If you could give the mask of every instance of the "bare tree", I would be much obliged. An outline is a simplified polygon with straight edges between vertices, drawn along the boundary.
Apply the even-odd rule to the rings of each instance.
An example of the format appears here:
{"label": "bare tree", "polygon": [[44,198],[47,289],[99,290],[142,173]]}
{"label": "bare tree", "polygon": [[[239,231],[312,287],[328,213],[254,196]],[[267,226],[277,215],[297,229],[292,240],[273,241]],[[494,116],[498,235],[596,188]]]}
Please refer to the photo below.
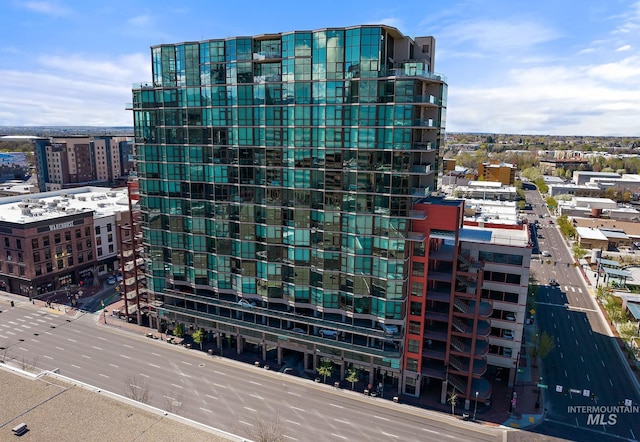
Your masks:
{"label": "bare tree", "polygon": [[180,412],[184,406],[184,397],[180,394],[176,395],[173,389],[166,395],[164,395],[164,409],[168,412],[174,414],[180,414]]}
{"label": "bare tree", "polygon": [[133,400],[143,403],[148,404],[151,397],[149,393],[149,386],[146,380],[137,376],[126,376],[125,381],[125,396]]}
{"label": "bare tree", "polygon": [[259,413],[256,420],[256,424],[249,433],[251,439],[252,439],[256,442],[284,442],[285,439],[283,433],[282,423],[279,414],[269,418],[266,418]]}

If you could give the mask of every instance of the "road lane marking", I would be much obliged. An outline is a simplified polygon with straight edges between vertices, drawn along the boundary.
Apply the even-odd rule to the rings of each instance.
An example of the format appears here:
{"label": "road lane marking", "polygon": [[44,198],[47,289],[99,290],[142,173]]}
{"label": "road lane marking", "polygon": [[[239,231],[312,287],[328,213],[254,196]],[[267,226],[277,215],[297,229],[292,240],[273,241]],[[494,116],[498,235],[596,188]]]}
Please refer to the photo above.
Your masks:
{"label": "road lane marking", "polygon": [[242,407],[245,409],[249,411],[256,412],[257,412],[257,410],[249,407]]}
{"label": "road lane marking", "polygon": [[218,397],[217,397],[210,395],[206,394],[205,396],[215,400],[218,400]]}
{"label": "road lane marking", "polygon": [[565,377],[568,377],[567,371],[565,369],[564,374],[565,372]]}
{"label": "road lane marking", "polygon": [[81,367],[77,365],[73,364],[71,364],[71,366],[76,368],[81,369]]}
{"label": "road lane marking", "polygon": [[253,427],[254,425],[248,422],[241,420],[238,421],[238,422],[248,426],[252,426]]}
{"label": "road lane marking", "polygon": [[10,328],[10,326],[6,324],[0,324],[1,326],[6,328]]}
{"label": "road lane marking", "polygon": [[606,367],[604,362],[605,361],[601,360],[601,363],[603,367]]}
{"label": "road lane marking", "polygon": [[39,340],[32,338],[31,339],[32,341],[37,343],[41,342]]}
{"label": "road lane marking", "polygon": [[3,335],[0,335],[0,339],[1,338],[9,339],[5,336]]}
{"label": "road lane marking", "polygon": [[109,365],[115,368],[119,368],[119,366],[115,364],[111,363]]}
{"label": "road lane marking", "polygon": [[42,319],[41,319],[37,319],[38,322],[42,322],[43,323],[47,321]]}
{"label": "road lane marking", "polygon": [[575,341],[577,346],[580,346],[580,343],[579,345],[577,338]]}
{"label": "road lane marking", "polygon": [[399,436],[392,434],[384,432],[381,432],[381,434],[386,435],[384,436],[395,438],[399,438]]}
{"label": "road lane marking", "polygon": [[34,319],[32,316],[26,315],[23,317],[30,319]]}
{"label": "road lane marking", "polygon": [[336,418],[334,418],[334,421],[349,425],[350,423],[351,425],[351,422],[343,420]]}
{"label": "road lane marking", "polygon": [[226,377],[226,373],[225,373],[218,371],[214,370],[214,373],[221,375],[225,375]]}
{"label": "road lane marking", "polygon": [[227,388],[226,386],[215,383],[212,384],[217,387],[226,389]]}
{"label": "road lane marking", "polygon": [[67,340],[72,342],[77,343],[77,341],[71,338],[67,338]]}
{"label": "road lane marking", "polygon": [[185,361],[181,361],[182,363],[188,365],[192,365],[192,363]]}
{"label": "road lane marking", "polygon": [[170,384],[173,386],[177,388],[181,388],[182,390],[183,386],[175,384]]}
{"label": "road lane marking", "polygon": [[6,333],[11,335],[15,335],[17,334],[11,331],[6,331]]}
{"label": "road lane marking", "polygon": [[22,322],[26,322],[26,320],[21,318],[16,318],[17,320]]}
{"label": "road lane marking", "polygon": [[264,400],[264,398],[258,395],[250,394],[250,396],[255,398],[257,399]]}
{"label": "road lane marking", "polygon": [[573,326],[571,326],[571,330],[574,331],[575,331]]}
{"label": "road lane marking", "polygon": [[613,383],[611,379],[609,379],[610,384],[613,388]]}
{"label": "road lane marking", "polygon": [[103,349],[99,347],[95,346],[92,346],[92,348],[97,350],[102,351]]}
{"label": "road lane marking", "polygon": [[345,407],[335,404],[331,403],[328,405],[338,408],[342,409]]}
{"label": "road lane marking", "polygon": [[301,397],[301,395],[296,393],[290,392],[287,393],[290,395],[292,395],[297,397]]}
{"label": "road lane marking", "polygon": [[64,351],[64,348],[59,347],[55,347],[56,349]]}
{"label": "road lane marking", "polygon": [[298,422],[286,419],[284,419],[288,422],[296,425],[300,425],[300,423]]}
{"label": "road lane marking", "polygon": [[26,329],[31,329],[31,327],[26,325],[27,324],[22,324],[24,325],[20,326]]}
{"label": "road lane marking", "polygon": [[291,408],[301,412],[305,412],[307,410],[298,407],[292,406],[289,407]]}
{"label": "road lane marking", "polygon": [[298,439],[291,436],[289,436],[285,434],[283,434],[283,436],[284,438],[292,440],[297,441]]}
{"label": "road lane marking", "polygon": [[96,338],[103,341],[107,341],[107,339],[103,337],[99,336]]}
{"label": "road lane marking", "polygon": [[590,378],[588,374],[586,374],[587,379],[590,383]]}
{"label": "road lane marking", "polygon": [[127,359],[131,359],[131,357],[124,355],[121,354],[120,356]]}
{"label": "road lane marking", "polygon": [[43,355],[43,357],[48,359],[53,360],[53,357],[52,357],[48,355]]}
{"label": "road lane marking", "polygon": [[597,351],[598,349],[598,348],[597,344],[594,344],[596,349]]}
{"label": "road lane marking", "polygon": [[82,354],[81,356],[88,359],[92,359],[91,356],[86,355]]}
{"label": "road lane marking", "polygon": [[154,367],[154,368],[158,368],[159,370],[160,366],[155,364],[149,363],[148,364],[148,365]]}
{"label": "road lane marking", "polygon": [[[193,376],[189,375],[185,374],[186,373],[181,373],[182,378],[183,377],[190,378]],[[197,392],[196,393],[197,395]]]}
{"label": "road lane marking", "polygon": [[153,352],[151,354],[155,356],[161,357],[161,355]]}
{"label": "road lane marking", "polygon": [[263,385],[261,383],[253,381],[249,381],[251,384],[258,385],[258,386]]}
{"label": "road lane marking", "polygon": [[29,351],[29,350],[23,347],[19,347],[19,349],[25,351]]}
{"label": "road lane marking", "polygon": [[340,438],[344,440],[347,440],[347,437],[337,434],[333,433],[330,434],[336,437]]}
{"label": "road lane marking", "polygon": [[148,378],[150,377],[149,375],[142,373],[140,373],[140,377],[141,376]]}
{"label": "road lane marking", "polygon": [[581,358],[581,362],[585,363],[584,362],[584,360],[582,355],[579,357]]}
{"label": "road lane marking", "polygon": [[424,431],[435,434],[441,434],[437,431],[432,430],[424,428],[423,428],[423,432]]}
{"label": "road lane marking", "polygon": [[374,418],[385,421],[389,421],[390,419],[383,417],[375,415],[374,414]]}
{"label": "road lane marking", "polygon": [[106,378],[110,378],[110,376],[100,373],[99,374],[99,375]]}
{"label": "road lane marking", "polygon": [[200,407],[201,410],[209,413],[212,413],[212,411],[204,408]]}

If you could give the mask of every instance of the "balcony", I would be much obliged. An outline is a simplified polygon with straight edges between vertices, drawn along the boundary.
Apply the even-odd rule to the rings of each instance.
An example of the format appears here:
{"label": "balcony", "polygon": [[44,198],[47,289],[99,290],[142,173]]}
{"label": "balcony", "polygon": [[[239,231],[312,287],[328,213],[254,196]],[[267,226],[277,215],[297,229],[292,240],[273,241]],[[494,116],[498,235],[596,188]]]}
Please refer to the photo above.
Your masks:
{"label": "balcony", "polygon": [[446,83],[446,77],[442,74],[431,72],[426,70],[416,69],[412,67],[408,67],[404,68],[401,68],[385,70],[380,70],[380,76],[387,77],[385,76],[406,77],[418,77],[439,82],[443,82]]}
{"label": "balcony", "polygon": [[432,142],[426,142],[422,143],[414,143],[413,145],[413,149],[416,150],[425,150],[429,151],[435,149],[435,144]]}
{"label": "balcony", "polygon": [[424,174],[428,174],[434,172],[434,169],[433,169],[431,164],[427,164],[425,165],[412,165],[411,168],[411,172],[416,173]]}
{"label": "balcony", "polygon": [[256,61],[269,60],[282,58],[282,54],[281,51],[261,51],[259,52],[254,52],[252,56],[253,60]]}
{"label": "balcony", "polygon": [[[452,348],[452,350],[465,355],[469,355],[471,350],[471,340],[455,336],[452,336],[450,343]],[[476,340],[476,344],[474,354],[474,356],[483,356],[487,354],[489,349],[489,345],[488,341],[484,340]]]}
{"label": "balcony", "polygon": [[431,188],[429,187],[425,187],[423,188],[414,188],[412,191],[412,196],[422,198],[427,197],[431,195]]}
{"label": "balcony", "polygon": [[408,232],[406,239],[409,241],[420,242],[424,242],[427,236],[423,233],[417,232]]}
{"label": "balcony", "polygon": [[415,119],[417,120],[413,120],[413,122],[412,126],[424,127],[428,127],[433,128],[439,127],[439,123],[436,120],[432,119]]}
{"label": "balcony", "polygon": [[442,292],[430,290],[428,290],[426,295],[426,299],[429,301],[435,301],[447,303],[450,301],[450,293],[448,292]]}
{"label": "balcony", "polygon": [[427,216],[426,211],[409,210],[409,217],[410,219],[421,220],[426,220]]}

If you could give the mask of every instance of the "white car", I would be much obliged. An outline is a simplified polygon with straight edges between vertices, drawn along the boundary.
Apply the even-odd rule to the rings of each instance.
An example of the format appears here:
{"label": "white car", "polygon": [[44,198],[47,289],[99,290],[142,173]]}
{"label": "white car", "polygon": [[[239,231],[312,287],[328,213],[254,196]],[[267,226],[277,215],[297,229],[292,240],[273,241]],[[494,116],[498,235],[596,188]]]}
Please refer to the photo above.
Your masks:
{"label": "white car", "polygon": [[322,337],[332,339],[337,339],[337,338],[339,334],[336,330],[321,329],[318,334]]}
{"label": "white car", "polygon": [[502,335],[503,339],[513,340],[514,338],[514,334],[513,330],[504,330]]}
{"label": "white car", "polygon": [[398,333],[398,327],[395,325],[390,325],[379,323],[379,325],[384,332],[388,334],[393,334]]}
{"label": "white car", "polygon": [[244,299],[240,299],[238,302],[238,305],[243,306],[241,307],[252,308],[256,306],[257,305],[253,302],[251,302]]}
{"label": "white car", "polygon": [[551,254],[547,251],[542,251],[542,253],[541,253],[543,257],[551,257]]}

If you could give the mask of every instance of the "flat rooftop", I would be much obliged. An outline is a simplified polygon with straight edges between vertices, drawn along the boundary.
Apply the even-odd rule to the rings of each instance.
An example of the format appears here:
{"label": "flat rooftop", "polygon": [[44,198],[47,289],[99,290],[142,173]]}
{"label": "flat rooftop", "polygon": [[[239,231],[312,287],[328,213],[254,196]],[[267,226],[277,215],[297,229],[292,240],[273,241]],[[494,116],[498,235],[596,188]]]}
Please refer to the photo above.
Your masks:
{"label": "flat rooftop", "polygon": [[98,187],[81,187],[56,191],[32,194],[21,196],[5,197],[0,199],[0,221],[22,224],[54,219],[74,214],[94,211],[94,218],[112,215],[116,212],[128,210],[128,193],[126,189],[113,189]]}
{"label": "flat rooftop", "polygon": [[[0,397],[4,398],[0,410],[0,440],[85,442],[86,441],[146,441],[150,442],[177,441],[207,441],[218,442],[243,439],[230,435],[224,438],[214,430],[199,424],[194,426],[179,421],[180,417],[173,418],[161,412],[156,413],[112,398],[105,392],[97,393],[47,375],[35,379],[14,373],[5,368],[0,368]],[[18,439],[12,432],[12,428],[21,423],[26,423],[29,431]]]}

